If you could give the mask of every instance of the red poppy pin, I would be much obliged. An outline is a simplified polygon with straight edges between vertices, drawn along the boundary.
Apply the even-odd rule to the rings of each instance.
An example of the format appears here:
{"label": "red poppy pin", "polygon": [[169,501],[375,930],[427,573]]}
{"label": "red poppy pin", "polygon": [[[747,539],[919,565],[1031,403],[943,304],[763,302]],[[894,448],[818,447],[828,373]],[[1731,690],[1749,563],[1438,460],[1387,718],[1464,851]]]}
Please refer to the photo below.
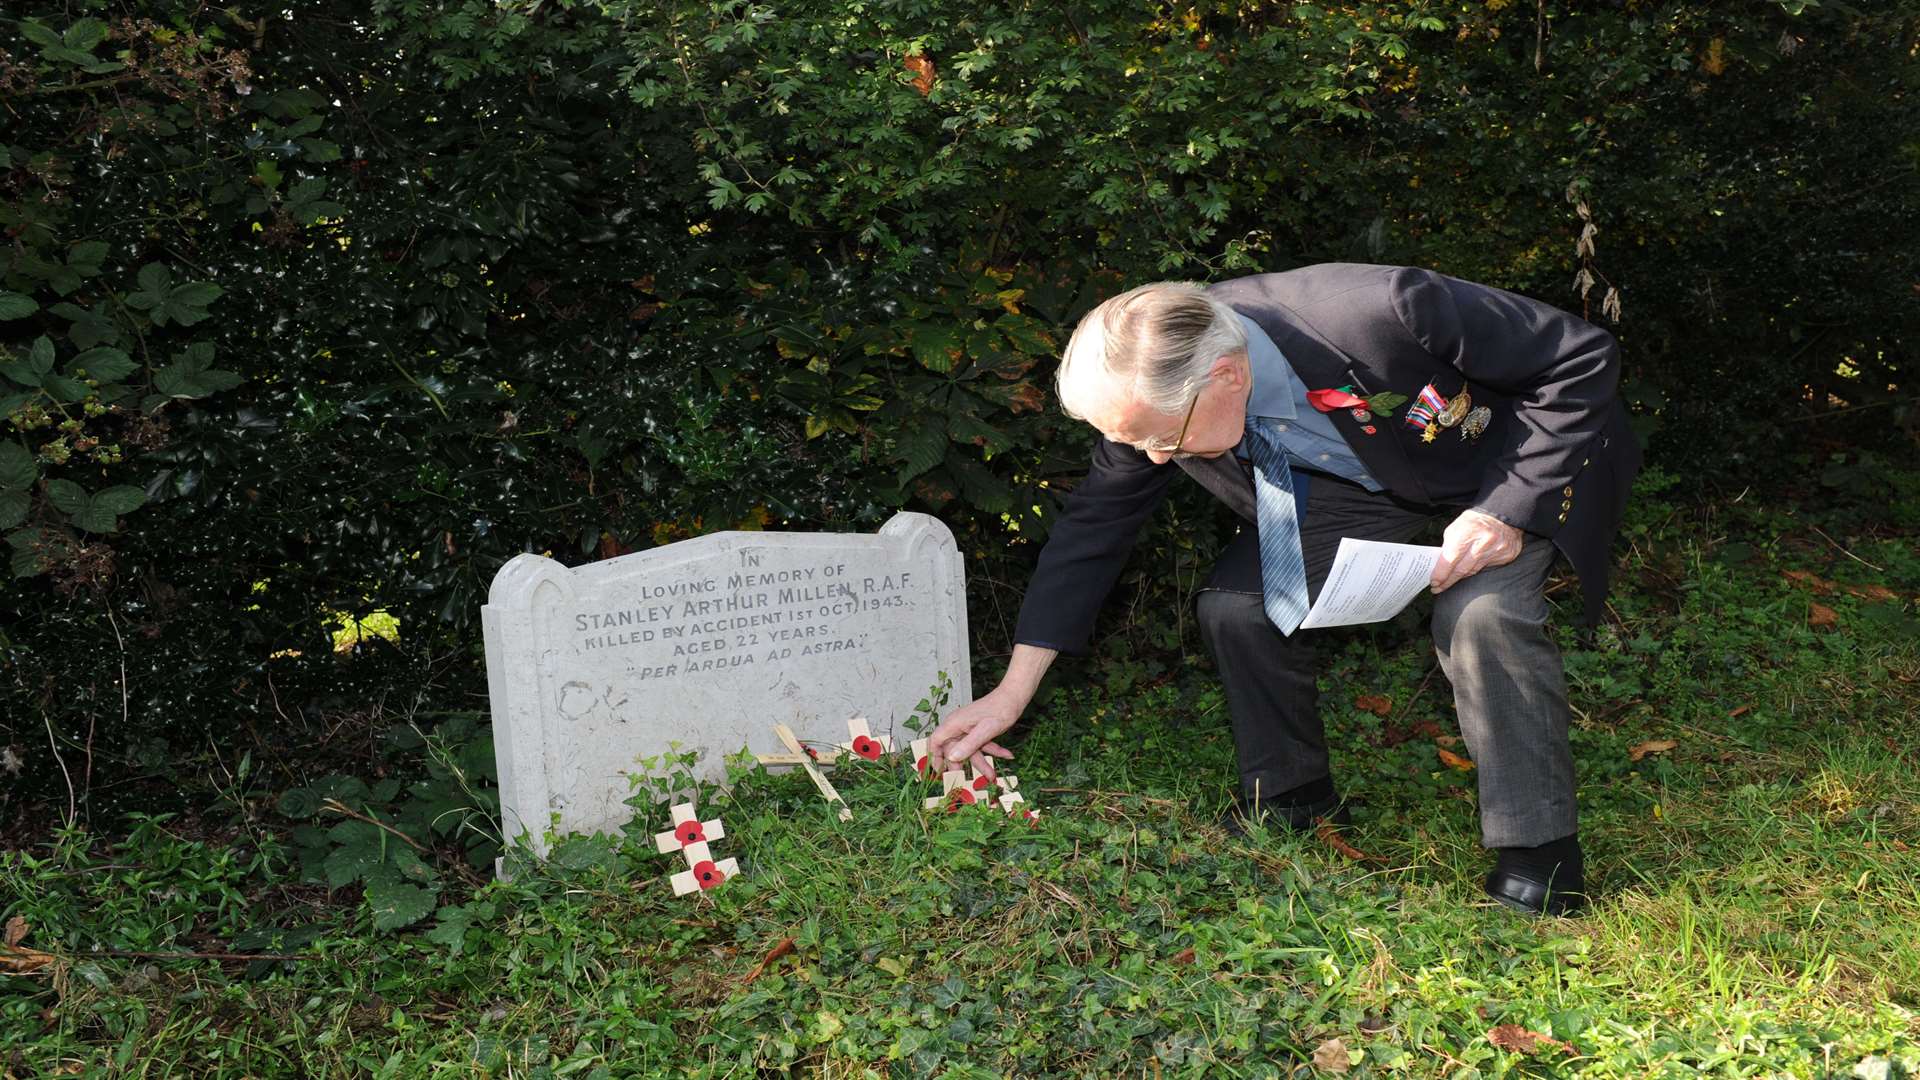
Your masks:
{"label": "red poppy pin", "polygon": [[883,747],[878,741],[868,736],[857,736],[852,740],[851,747],[853,753],[867,760],[878,760],[883,752]]}
{"label": "red poppy pin", "polygon": [[689,820],[679,824],[674,831],[674,836],[683,845],[701,842],[706,839],[702,825],[698,820]]}
{"label": "red poppy pin", "polygon": [[705,890],[715,888],[726,879],[726,875],[710,859],[695,864],[692,868],[693,873],[701,889]]}

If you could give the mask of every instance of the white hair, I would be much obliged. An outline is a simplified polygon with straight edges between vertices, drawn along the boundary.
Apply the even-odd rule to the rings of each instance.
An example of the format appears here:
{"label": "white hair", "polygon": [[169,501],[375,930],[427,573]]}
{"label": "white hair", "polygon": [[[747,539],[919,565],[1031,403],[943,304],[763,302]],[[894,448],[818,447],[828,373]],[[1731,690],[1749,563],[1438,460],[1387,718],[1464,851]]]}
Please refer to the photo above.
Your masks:
{"label": "white hair", "polygon": [[1193,282],[1168,282],[1145,284],[1102,302],[1079,321],[1064,351],[1057,377],[1057,394],[1066,415],[1084,421],[1091,412],[1110,402],[1131,400],[1165,415],[1185,410],[1204,385],[1213,364],[1221,356],[1246,350],[1246,333],[1234,309]]}

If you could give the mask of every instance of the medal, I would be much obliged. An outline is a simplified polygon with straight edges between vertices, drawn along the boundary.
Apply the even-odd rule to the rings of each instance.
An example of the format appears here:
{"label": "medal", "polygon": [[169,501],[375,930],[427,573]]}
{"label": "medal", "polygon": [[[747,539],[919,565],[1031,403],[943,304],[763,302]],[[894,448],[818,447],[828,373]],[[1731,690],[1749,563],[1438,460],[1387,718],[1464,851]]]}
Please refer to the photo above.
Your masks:
{"label": "medal", "polygon": [[1441,426],[1450,428],[1458,424],[1469,415],[1472,406],[1471,397],[1465,387],[1442,408],[1438,413],[1437,419]]}
{"label": "medal", "polygon": [[1492,416],[1491,409],[1486,406],[1479,406],[1468,413],[1461,424],[1461,430],[1464,441],[1474,441],[1484,432]]}
{"label": "medal", "polygon": [[1439,428],[1436,422],[1430,422],[1425,425],[1421,438],[1423,443],[1431,443],[1435,441]]}

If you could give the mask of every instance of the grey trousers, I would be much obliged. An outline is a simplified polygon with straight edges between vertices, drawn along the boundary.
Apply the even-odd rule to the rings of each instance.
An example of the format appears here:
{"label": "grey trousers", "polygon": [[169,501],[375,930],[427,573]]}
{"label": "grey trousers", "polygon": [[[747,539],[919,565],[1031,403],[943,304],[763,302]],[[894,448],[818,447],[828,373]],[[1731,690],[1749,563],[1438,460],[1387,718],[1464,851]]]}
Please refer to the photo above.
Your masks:
{"label": "grey trousers", "polygon": [[[1452,685],[1461,732],[1476,767],[1484,847],[1537,846],[1577,832],[1577,811],[1564,666],[1547,628],[1549,609],[1542,590],[1556,552],[1550,539],[1523,533],[1523,551],[1513,562],[1469,576],[1433,598],[1432,635],[1441,667]],[[1299,630],[1285,637],[1266,619],[1260,592],[1257,537],[1248,524],[1223,553],[1196,605],[1202,636],[1216,661],[1228,699],[1243,795],[1271,795],[1330,774],[1324,727],[1318,714],[1317,663],[1313,640],[1329,630]],[[1431,521],[1449,522],[1462,508],[1416,504],[1321,473],[1310,474],[1300,526],[1310,596],[1317,598],[1342,536],[1405,543]]]}

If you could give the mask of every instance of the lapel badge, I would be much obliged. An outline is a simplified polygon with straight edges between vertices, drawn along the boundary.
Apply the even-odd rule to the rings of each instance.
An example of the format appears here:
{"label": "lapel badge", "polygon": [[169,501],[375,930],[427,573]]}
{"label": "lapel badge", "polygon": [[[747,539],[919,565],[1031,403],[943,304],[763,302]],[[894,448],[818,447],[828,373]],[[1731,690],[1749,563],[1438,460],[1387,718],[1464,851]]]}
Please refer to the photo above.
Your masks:
{"label": "lapel badge", "polygon": [[1367,424],[1363,426],[1362,431],[1369,436],[1377,434],[1377,427],[1371,424]]}
{"label": "lapel badge", "polygon": [[1362,406],[1353,408],[1350,414],[1355,421],[1365,425],[1372,420],[1372,414],[1366,407]]}
{"label": "lapel badge", "polygon": [[1463,439],[1470,442],[1476,440],[1484,432],[1490,421],[1492,414],[1491,409],[1485,405],[1472,409],[1465,417],[1461,425]]}

